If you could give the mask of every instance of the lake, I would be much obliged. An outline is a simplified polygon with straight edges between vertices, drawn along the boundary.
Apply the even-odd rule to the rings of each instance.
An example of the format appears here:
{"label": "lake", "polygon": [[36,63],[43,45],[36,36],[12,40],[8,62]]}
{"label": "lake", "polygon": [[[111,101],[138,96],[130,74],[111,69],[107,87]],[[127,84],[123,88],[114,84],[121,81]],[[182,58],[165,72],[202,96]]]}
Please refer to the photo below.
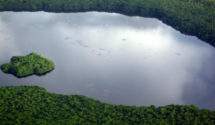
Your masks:
{"label": "lake", "polygon": [[153,18],[134,17],[130,17],[114,13],[89,12],[81,13],[58,13],[36,12],[0,12],[0,64],[8,62],[12,56],[21,55],[26,55],[32,52],[41,54],[55,62],[56,66],[55,70],[43,76],[32,76],[25,78],[18,79],[12,75],[0,72],[0,86],[23,85],[36,85],[44,87],[51,92],[63,94],[79,94],[94,98],[107,103],[143,106],[155,105],[160,106],[171,104],[193,104],[201,108],[215,109],[215,52],[215,48],[193,36],[184,35],[158,20]]}

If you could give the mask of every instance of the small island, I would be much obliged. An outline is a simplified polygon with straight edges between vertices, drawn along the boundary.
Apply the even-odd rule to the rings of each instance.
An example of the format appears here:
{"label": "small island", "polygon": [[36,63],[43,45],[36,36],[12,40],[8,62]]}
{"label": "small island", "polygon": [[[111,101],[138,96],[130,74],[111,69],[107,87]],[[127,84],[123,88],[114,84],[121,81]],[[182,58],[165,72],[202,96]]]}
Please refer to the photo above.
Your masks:
{"label": "small island", "polygon": [[3,72],[12,74],[19,78],[28,76],[33,75],[43,75],[51,71],[55,68],[55,65],[53,61],[44,57],[45,56],[40,55],[36,53],[33,52],[25,56],[13,56],[10,63],[6,63],[1,65],[1,69]]}

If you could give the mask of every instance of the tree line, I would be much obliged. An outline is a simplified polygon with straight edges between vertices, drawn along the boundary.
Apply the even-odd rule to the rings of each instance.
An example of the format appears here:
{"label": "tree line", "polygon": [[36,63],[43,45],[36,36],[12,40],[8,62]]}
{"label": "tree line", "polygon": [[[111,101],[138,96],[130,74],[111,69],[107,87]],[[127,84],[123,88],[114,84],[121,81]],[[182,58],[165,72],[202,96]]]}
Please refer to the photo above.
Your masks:
{"label": "tree line", "polygon": [[153,125],[215,125],[215,111],[212,111],[204,109],[199,109],[193,105],[170,105],[158,107],[153,106],[139,106],[141,107],[133,106],[116,105],[104,103],[84,96],[78,95],[63,95],[51,93],[48,92],[43,88],[36,86],[15,86],[11,87],[0,87],[0,125],[8,125],[12,124],[17,125],[28,125],[32,124],[37,125],[89,125]]}
{"label": "tree line", "polygon": [[97,11],[114,12],[121,13],[127,15],[135,15],[147,17],[154,17],[159,19],[185,34],[194,35],[203,40],[214,46],[215,46],[215,0],[0,0],[0,11],[37,11],[62,12],[74,12]]}

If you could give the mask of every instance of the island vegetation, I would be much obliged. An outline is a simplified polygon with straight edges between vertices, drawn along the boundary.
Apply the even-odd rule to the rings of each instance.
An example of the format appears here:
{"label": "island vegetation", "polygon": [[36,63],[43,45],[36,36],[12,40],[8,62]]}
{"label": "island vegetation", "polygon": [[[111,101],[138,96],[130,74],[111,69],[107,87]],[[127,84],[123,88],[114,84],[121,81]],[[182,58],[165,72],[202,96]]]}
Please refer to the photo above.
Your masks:
{"label": "island vegetation", "polygon": [[[200,109],[192,105],[187,106],[179,105],[170,105],[158,107],[152,106],[147,107],[143,106],[139,107],[135,106],[129,106],[108,104],[80,95],[63,95],[51,93],[48,92],[43,88],[35,86],[15,86],[13,87],[0,87],[0,125],[8,125],[12,124],[21,125],[28,125],[32,124],[39,125],[46,124],[55,125],[68,125],[72,124],[77,125],[87,125],[91,124],[96,125],[139,125],[137,124],[146,125],[215,125],[215,111]],[[0,11],[36,11],[59,12],[74,12],[97,11],[114,12],[132,16],[154,17],[160,19],[165,23],[172,26],[183,33],[196,36],[214,46],[215,46],[215,0],[0,0]],[[25,77],[33,74],[42,75],[54,69],[55,67],[54,63],[50,60],[36,53],[32,53],[26,56],[15,56],[11,58],[11,62],[1,65],[2,71],[13,74],[18,77]]]}
{"label": "island vegetation", "polygon": [[215,46],[215,0],[0,0],[0,11],[37,11],[60,12],[76,12],[93,11],[97,11],[114,12],[121,13],[127,15],[135,15],[147,17],[152,17],[157,18],[163,21],[163,22],[172,26],[176,29],[182,32],[190,35],[194,35],[207,42],[214,46]]}
{"label": "island vegetation", "polygon": [[54,62],[48,59],[43,56],[36,53],[31,53],[26,56],[13,56],[10,63],[6,63],[1,65],[1,70],[6,73],[10,73],[18,77],[24,77],[35,74],[36,75],[43,75],[47,73],[48,72],[52,71],[55,67],[55,66]]}
{"label": "island vegetation", "polygon": [[43,88],[35,86],[16,86],[11,87],[0,87],[0,125],[32,125],[30,124],[38,125],[102,125],[215,125],[215,111],[212,111],[204,109],[199,109],[192,105],[187,106],[179,105],[170,105],[158,107],[152,106],[147,107],[143,106],[139,107],[133,106],[116,105],[104,103],[84,96],[78,95],[63,95],[51,93],[48,92]]}

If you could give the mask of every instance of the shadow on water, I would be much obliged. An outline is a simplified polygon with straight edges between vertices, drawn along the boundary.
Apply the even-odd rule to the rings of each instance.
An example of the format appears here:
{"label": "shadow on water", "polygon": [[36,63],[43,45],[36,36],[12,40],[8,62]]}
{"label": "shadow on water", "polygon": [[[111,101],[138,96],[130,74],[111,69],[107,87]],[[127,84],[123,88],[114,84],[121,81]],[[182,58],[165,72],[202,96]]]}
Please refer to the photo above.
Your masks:
{"label": "shadow on water", "polygon": [[[192,82],[185,84],[183,88],[183,96],[182,96],[185,103],[186,104],[194,104],[200,107],[201,108],[207,108],[215,110],[215,93],[214,95],[215,89],[215,77],[214,79],[215,73],[215,67],[213,66],[215,62],[215,54],[212,54],[202,65],[200,72],[194,73],[193,74],[194,78],[190,79],[192,80]],[[194,61],[193,63],[195,63]]]}
{"label": "shadow on water", "polygon": [[9,73],[3,72],[1,69],[1,73],[2,72],[5,74],[11,75],[15,77],[20,79],[25,78],[32,76],[44,77],[48,74],[52,72],[54,69],[51,70],[46,72],[42,74],[34,74],[23,76],[18,76],[12,73],[7,72]]}

